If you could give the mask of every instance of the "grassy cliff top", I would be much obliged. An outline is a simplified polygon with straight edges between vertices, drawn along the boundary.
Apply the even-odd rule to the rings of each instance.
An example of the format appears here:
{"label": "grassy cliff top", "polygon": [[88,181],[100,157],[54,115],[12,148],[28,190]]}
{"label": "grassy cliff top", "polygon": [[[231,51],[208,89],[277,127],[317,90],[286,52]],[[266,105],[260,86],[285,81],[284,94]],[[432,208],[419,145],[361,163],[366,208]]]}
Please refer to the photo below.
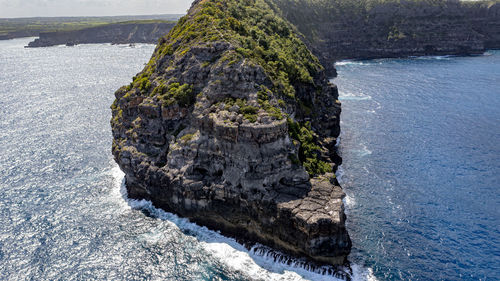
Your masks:
{"label": "grassy cliff top", "polygon": [[[315,95],[322,95],[329,98],[330,102],[335,103],[336,97],[330,97],[332,89],[325,76],[323,67],[293,30],[290,24],[275,12],[273,1],[263,0],[199,0],[194,2],[191,9],[165,37],[161,38],[152,58],[142,72],[135,77],[130,85],[121,88],[117,93],[117,100],[111,108],[117,113],[113,122],[119,124],[122,109],[120,103],[146,100],[159,105],[167,111],[174,107],[179,107],[200,116],[213,116],[213,120],[234,129],[243,124],[256,128],[281,124],[288,122],[290,136],[300,148],[299,159],[293,159],[295,163],[302,164],[311,175],[323,174],[332,170],[330,165],[319,158],[322,150],[316,142],[316,135],[307,120],[318,117],[319,109],[314,107]],[[228,117],[234,113],[238,116],[235,121]]]}
{"label": "grassy cliff top", "polygon": [[35,36],[40,32],[65,31],[75,30],[92,27],[113,23],[125,22],[134,23],[147,23],[147,21],[165,21],[174,22],[183,15],[152,15],[150,16],[121,16],[99,17],[46,17],[24,18],[0,18],[0,34],[5,34],[17,32],[21,32]]}
{"label": "grassy cliff top", "polygon": [[265,0],[217,0],[207,1],[195,1],[195,8],[190,10],[189,14],[181,18],[178,23],[167,36],[162,39],[141,79],[152,74],[156,68],[156,62],[166,56],[183,57],[192,48],[199,45],[205,45],[216,42],[226,42],[233,46],[233,50],[225,53],[221,60],[235,63],[245,59],[263,67],[268,75],[272,78],[274,86],[272,92],[294,98],[295,91],[293,85],[297,83],[314,83],[313,78],[322,68],[318,60],[292,31],[290,25],[277,15]]}
{"label": "grassy cliff top", "polygon": [[365,19],[370,16],[383,16],[393,19],[401,17],[413,18],[418,17],[449,16],[466,15],[471,12],[489,8],[495,5],[500,4],[500,0],[490,0],[478,1],[472,0],[468,1],[450,0],[290,0],[273,0],[281,14],[295,25],[302,31],[304,26],[317,28],[322,21],[338,21],[341,19],[351,20],[360,19]]}

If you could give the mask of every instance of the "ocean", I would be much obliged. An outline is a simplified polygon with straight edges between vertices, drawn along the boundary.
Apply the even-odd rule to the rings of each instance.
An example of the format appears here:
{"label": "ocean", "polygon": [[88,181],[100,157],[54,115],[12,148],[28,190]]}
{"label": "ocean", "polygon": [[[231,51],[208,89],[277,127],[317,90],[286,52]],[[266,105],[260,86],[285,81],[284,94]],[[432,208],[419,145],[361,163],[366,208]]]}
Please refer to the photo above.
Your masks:
{"label": "ocean", "polygon": [[351,260],[373,270],[374,275],[381,280],[499,280],[500,276],[500,51],[489,51],[484,56],[466,57],[424,57],[405,59],[388,59],[365,61],[345,61],[337,64],[338,77],[332,81],[338,85],[342,104],[340,152],[343,158],[341,170],[341,183],[347,194],[348,228],[354,244]]}
{"label": "ocean", "polygon": [[[155,46],[138,44],[134,47],[104,44],[23,49],[31,38],[0,41],[0,263],[0,280],[337,280],[291,264],[276,262],[269,255],[246,249],[234,240],[153,207],[148,201],[129,200],[123,187],[123,174],[114,162],[111,153],[110,108],[115,90],[128,83],[150,58]],[[352,256],[354,280],[491,280],[500,275],[500,215],[499,211],[500,147],[500,52],[491,52],[485,56],[462,58],[441,57],[339,63],[339,77],[333,80],[339,87],[343,104],[342,135],[339,148],[344,160],[339,174],[347,196],[348,227],[354,244]]]}

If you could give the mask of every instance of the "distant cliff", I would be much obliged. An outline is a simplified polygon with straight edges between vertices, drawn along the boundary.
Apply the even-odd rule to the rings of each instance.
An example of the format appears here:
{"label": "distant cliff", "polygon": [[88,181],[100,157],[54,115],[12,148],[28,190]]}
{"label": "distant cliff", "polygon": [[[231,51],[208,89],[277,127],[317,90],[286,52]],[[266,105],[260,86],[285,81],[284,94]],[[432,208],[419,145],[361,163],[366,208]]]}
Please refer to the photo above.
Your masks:
{"label": "distant cliff", "polygon": [[31,31],[15,31],[4,34],[0,34],[0,40],[8,40],[16,38],[29,37],[33,37],[35,36],[35,32]]}
{"label": "distant cliff", "polygon": [[42,17],[20,18],[0,18],[0,40],[5,40],[23,37],[37,37],[41,33],[52,32],[59,31],[57,32],[66,31],[77,30],[114,23],[136,21],[176,21],[184,15],[176,14],[158,14],[154,15],[143,15],[111,16],[74,17]]}
{"label": "distant cliff", "polygon": [[362,0],[358,1],[348,0],[273,0],[275,10],[291,22],[304,37],[305,42],[321,60],[326,67],[332,68],[332,62],[342,59],[362,59],[426,55],[456,55],[479,54],[490,48],[500,48],[500,1],[465,2],[438,0]]}
{"label": "distant cliff", "polygon": [[127,22],[108,24],[100,26],[77,30],[40,33],[39,38],[29,43],[28,47],[45,47],[65,44],[68,45],[85,44],[100,43],[126,44],[131,43],[157,43],[159,38],[168,33],[175,24],[175,22],[157,21],[132,21]]}

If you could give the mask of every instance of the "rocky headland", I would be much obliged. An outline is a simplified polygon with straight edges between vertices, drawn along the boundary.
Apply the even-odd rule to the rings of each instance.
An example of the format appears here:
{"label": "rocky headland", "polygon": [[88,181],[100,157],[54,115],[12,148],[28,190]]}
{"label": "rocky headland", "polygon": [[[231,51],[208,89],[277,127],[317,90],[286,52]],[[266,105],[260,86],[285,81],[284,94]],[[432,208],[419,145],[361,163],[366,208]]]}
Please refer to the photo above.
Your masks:
{"label": "rocky headland", "polygon": [[294,32],[292,26],[270,7],[268,1],[260,0],[237,1],[233,0],[196,0],[188,12],[159,44],[146,68],[134,78],[132,83],[119,89],[112,107],[113,155],[126,176],[126,187],[131,198],[151,200],[157,206],[233,237],[249,242],[257,242],[277,248],[289,254],[308,258],[319,264],[344,265],[352,244],[345,226],[343,199],[345,195],[333,174],[340,162],[335,145],[340,132],[339,117],[341,111],[337,88],[329,82],[324,69],[316,58]]}
{"label": "rocky headland", "polygon": [[159,38],[166,34],[175,26],[175,22],[149,20],[147,21],[135,21],[107,24],[99,26],[75,30],[65,31],[43,32],[38,35],[40,37],[29,43],[27,47],[46,47],[58,45],[71,45],[84,44],[107,43],[119,44],[142,43],[157,43]]}
{"label": "rocky headland", "polygon": [[361,59],[423,55],[454,54],[460,55],[477,54],[500,46],[500,15],[498,2],[419,1],[283,0],[196,0],[189,11],[167,35],[161,39],[148,65],[133,79],[132,83],[119,89],[112,107],[113,155],[126,175],[126,186],[130,197],[151,200],[155,205],[230,236],[275,247],[291,255],[304,256],[319,264],[341,265],[346,263],[352,245],[345,226],[344,194],[335,177],[335,172],[342,159],[337,154],[335,144],[340,132],[339,119],[341,109],[336,86],[328,82],[328,76],[335,75],[334,61],[342,59]]}
{"label": "rocky headland", "polygon": [[366,59],[431,55],[465,55],[480,54],[489,49],[500,48],[500,1],[413,0],[298,0],[294,1],[282,0],[274,0],[272,5],[275,10],[292,23],[310,49],[317,55],[330,74],[334,74],[333,62],[344,59]]}

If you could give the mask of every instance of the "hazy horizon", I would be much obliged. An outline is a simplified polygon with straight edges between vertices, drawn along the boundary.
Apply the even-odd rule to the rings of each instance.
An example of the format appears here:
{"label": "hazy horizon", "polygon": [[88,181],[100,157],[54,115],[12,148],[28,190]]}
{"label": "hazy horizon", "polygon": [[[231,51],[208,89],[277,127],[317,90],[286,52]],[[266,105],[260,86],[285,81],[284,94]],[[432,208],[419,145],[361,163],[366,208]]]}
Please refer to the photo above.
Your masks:
{"label": "hazy horizon", "polygon": [[43,17],[81,17],[104,16],[146,15],[165,14],[185,14],[193,0],[95,0],[32,0],[28,1],[18,0],[0,0],[0,18],[20,18]]}

